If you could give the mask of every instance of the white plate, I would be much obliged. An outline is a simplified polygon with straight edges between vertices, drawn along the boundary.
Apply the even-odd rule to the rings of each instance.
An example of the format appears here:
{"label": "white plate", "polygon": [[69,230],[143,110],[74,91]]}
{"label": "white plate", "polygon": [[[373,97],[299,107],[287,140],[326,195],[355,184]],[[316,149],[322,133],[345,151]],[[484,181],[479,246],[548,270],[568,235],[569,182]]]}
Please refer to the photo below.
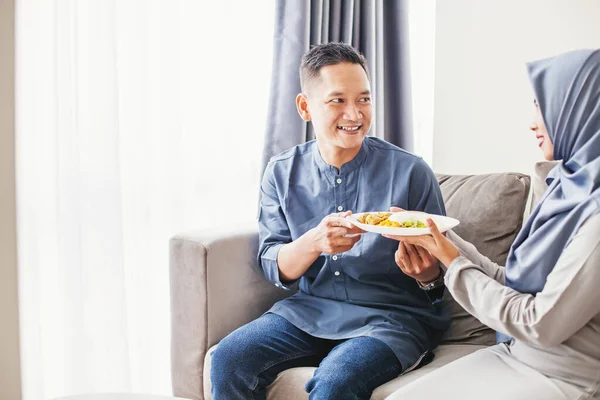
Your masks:
{"label": "white plate", "polygon": [[[391,221],[402,222],[410,220],[417,220],[425,222],[427,218],[431,218],[437,226],[440,232],[444,232],[453,228],[459,224],[459,221],[453,218],[444,216],[415,211],[405,211],[401,212],[393,213],[389,218]],[[366,231],[375,233],[384,234],[408,236],[416,236],[430,234],[430,228],[406,228],[379,226],[360,223],[357,218],[366,213],[358,213],[345,217],[354,225]]]}

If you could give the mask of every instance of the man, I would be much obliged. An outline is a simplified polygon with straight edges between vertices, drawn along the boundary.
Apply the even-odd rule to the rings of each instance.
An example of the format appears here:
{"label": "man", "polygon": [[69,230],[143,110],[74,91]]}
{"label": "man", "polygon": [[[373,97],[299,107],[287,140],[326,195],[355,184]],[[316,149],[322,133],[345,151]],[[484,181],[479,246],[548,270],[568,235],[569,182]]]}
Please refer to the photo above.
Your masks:
{"label": "man", "polygon": [[[299,292],[277,303],[263,316],[233,332],[220,343],[212,358],[212,391],[214,400],[265,399],[265,388],[285,369],[301,366],[319,366],[305,387],[310,399],[368,399],[376,387],[418,366],[438,343],[449,321],[440,308],[438,298],[421,288],[436,287],[442,276],[440,268],[429,268],[437,261],[424,251],[410,246],[399,248],[397,242],[372,233],[364,235],[345,218],[353,210],[357,212],[387,210],[393,205],[407,209],[445,215],[442,197],[435,176],[423,160],[382,140],[368,136],[372,112],[370,83],[364,57],[349,45],[337,43],[314,46],[304,57],[300,69],[302,93],[297,96],[296,103],[300,116],[313,124],[316,140],[295,147],[271,159],[266,169],[262,183],[259,223],[260,246],[258,260],[268,280],[284,290],[299,281]],[[411,257],[426,273],[415,275],[422,284],[404,274],[396,263],[400,256]]]}

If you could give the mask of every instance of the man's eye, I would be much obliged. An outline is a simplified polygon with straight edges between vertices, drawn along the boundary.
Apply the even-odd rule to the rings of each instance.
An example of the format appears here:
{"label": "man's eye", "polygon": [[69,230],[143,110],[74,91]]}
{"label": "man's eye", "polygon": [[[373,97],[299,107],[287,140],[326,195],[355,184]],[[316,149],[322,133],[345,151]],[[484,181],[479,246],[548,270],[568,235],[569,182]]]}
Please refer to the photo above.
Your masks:
{"label": "man's eye", "polygon": [[365,98],[361,98],[360,101],[363,102],[369,102],[372,100],[368,97],[363,97]]}
{"label": "man's eye", "polygon": [[330,100],[334,103],[342,103],[343,101],[343,99],[338,98]]}

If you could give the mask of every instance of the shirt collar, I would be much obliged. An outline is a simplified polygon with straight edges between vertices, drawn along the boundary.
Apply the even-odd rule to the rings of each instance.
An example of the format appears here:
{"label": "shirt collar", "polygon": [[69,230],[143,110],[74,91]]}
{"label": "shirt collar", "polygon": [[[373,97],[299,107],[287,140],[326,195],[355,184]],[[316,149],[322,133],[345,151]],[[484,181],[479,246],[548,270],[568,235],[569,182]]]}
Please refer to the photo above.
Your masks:
{"label": "shirt collar", "polygon": [[330,165],[325,162],[320,153],[316,140],[314,141],[313,146],[313,157],[318,167],[322,172],[332,176],[336,176],[340,174],[346,174],[355,170],[363,163],[367,156],[368,150],[368,137],[364,137],[360,150],[354,158],[348,162],[342,165],[339,174],[336,167]]}

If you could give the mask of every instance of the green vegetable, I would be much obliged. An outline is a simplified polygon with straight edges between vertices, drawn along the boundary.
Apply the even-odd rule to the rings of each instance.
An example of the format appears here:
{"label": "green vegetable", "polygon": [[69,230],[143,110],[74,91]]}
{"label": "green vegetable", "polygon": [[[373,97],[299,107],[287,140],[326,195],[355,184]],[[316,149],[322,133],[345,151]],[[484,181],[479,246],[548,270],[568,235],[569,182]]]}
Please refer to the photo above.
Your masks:
{"label": "green vegetable", "polygon": [[400,223],[402,227],[407,228],[427,228],[427,226],[424,222],[416,220],[408,220],[410,221],[405,221]]}

